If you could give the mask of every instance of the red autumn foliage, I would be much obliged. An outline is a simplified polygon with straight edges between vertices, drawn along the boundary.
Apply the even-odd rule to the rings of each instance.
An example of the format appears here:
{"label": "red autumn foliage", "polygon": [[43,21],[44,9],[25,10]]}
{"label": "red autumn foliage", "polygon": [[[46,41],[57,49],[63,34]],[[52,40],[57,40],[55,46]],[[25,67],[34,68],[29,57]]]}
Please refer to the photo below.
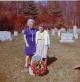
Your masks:
{"label": "red autumn foliage", "polygon": [[[7,17],[8,23],[9,24],[11,29],[14,30],[16,30],[21,31],[24,27],[28,18],[30,17],[30,15],[26,15],[26,16],[22,14],[17,14],[16,7],[15,8],[16,3],[12,5],[14,5],[15,6],[11,6],[12,4],[11,2],[10,4],[6,2],[6,4],[2,5],[0,5],[0,18],[5,17]],[[53,23],[57,23],[59,20],[58,21],[57,16],[48,12],[44,12],[48,10],[46,9],[50,9],[49,8],[54,6],[56,4],[52,3],[52,5],[49,1],[48,4],[46,7],[46,8],[43,9],[41,5],[39,8],[40,9],[42,9],[42,13],[38,14],[35,20],[36,24],[37,25],[43,23],[47,26],[50,27],[51,27],[55,24]],[[66,2],[59,2],[63,4],[62,5],[58,5],[59,8],[61,8],[61,10],[63,13],[62,12],[63,15],[61,16],[65,15],[63,16],[67,18],[65,23],[63,19],[64,24],[63,22],[64,27],[69,28],[73,27],[72,26],[72,19],[70,19],[70,15],[71,17],[73,13],[71,13],[69,12],[69,16],[66,15],[68,15],[68,11],[66,14],[65,10],[67,6],[65,7]],[[80,6],[79,4],[80,4],[78,1],[74,1],[76,2],[72,2],[70,4],[72,3],[72,7],[71,5],[72,8],[75,4],[76,8],[75,13],[76,20],[78,27],[80,24],[80,14],[79,16],[80,12],[79,10]],[[74,8],[72,9],[70,7],[69,11],[71,9],[71,11],[74,11]],[[67,2],[68,4],[69,7],[69,2]],[[62,16],[61,20],[63,18]],[[39,7],[39,4],[38,5]]]}

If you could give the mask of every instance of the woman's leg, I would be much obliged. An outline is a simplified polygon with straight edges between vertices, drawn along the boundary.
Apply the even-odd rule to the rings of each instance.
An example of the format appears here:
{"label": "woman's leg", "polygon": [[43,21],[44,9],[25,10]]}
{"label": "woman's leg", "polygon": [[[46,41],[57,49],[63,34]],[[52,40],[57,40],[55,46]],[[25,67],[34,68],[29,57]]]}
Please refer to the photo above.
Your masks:
{"label": "woman's leg", "polygon": [[32,64],[31,63],[32,56],[26,56],[26,60],[25,67],[27,67]]}
{"label": "woman's leg", "polygon": [[31,62],[32,56],[30,56],[29,59],[29,66],[30,64],[29,69],[29,74],[31,75],[35,75],[33,72],[32,68],[31,70]]}
{"label": "woman's leg", "polygon": [[26,61],[25,66],[26,67],[28,67],[29,63],[29,56],[26,56],[25,63]]}
{"label": "woman's leg", "polygon": [[29,61],[29,65],[31,65],[31,62],[32,56],[30,56]]}
{"label": "woman's leg", "polygon": [[48,60],[48,55],[47,57],[48,53],[48,46],[46,45],[44,45],[44,50],[43,57],[45,65],[47,66]]}

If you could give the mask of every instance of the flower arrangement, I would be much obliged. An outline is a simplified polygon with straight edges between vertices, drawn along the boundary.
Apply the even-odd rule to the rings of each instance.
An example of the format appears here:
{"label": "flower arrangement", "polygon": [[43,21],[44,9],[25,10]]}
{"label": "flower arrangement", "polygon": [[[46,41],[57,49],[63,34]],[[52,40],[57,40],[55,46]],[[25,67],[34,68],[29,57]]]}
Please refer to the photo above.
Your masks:
{"label": "flower arrangement", "polygon": [[[38,56],[37,55],[34,59],[36,60],[32,61],[31,66],[32,71],[33,69],[33,73],[37,75],[41,75],[45,74],[47,70],[47,66],[46,66],[44,61],[38,58],[40,57]],[[37,57],[37,61],[36,59]]]}

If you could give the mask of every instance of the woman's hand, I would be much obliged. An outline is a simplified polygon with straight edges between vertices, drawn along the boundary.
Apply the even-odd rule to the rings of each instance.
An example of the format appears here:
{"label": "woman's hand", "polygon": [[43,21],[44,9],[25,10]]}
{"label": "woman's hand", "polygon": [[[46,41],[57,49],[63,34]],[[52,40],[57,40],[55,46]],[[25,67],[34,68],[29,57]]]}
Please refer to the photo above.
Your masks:
{"label": "woman's hand", "polygon": [[36,54],[36,52],[33,53]]}
{"label": "woman's hand", "polygon": [[48,49],[50,49],[50,47],[51,46],[47,45]]}
{"label": "woman's hand", "polygon": [[49,45],[48,47],[48,51],[50,49]]}
{"label": "woman's hand", "polygon": [[26,47],[30,47],[29,46],[26,42]]}
{"label": "woman's hand", "polygon": [[26,35],[24,35],[24,39],[26,47],[29,47],[29,45],[26,38]]}

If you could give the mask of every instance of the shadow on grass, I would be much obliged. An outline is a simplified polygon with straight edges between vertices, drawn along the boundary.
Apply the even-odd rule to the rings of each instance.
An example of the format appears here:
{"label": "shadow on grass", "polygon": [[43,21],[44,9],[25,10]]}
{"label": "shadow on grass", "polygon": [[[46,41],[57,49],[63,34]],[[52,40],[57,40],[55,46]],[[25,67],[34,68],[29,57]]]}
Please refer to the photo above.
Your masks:
{"label": "shadow on grass", "polygon": [[48,70],[43,74],[39,76],[44,76],[48,74],[49,72],[49,70]]}
{"label": "shadow on grass", "polygon": [[55,57],[48,57],[48,61],[47,65],[49,65],[57,60],[57,58]]}
{"label": "shadow on grass", "polygon": [[80,70],[80,67],[76,67],[78,68],[73,68],[76,70]]}
{"label": "shadow on grass", "polygon": [[80,71],[80,68],[75,69],[78,70]]}
{"label": "shadow on grass", "polygon": [[77,65],[72,68],[72,69],[79,70],[80,70],[80,65]]}

